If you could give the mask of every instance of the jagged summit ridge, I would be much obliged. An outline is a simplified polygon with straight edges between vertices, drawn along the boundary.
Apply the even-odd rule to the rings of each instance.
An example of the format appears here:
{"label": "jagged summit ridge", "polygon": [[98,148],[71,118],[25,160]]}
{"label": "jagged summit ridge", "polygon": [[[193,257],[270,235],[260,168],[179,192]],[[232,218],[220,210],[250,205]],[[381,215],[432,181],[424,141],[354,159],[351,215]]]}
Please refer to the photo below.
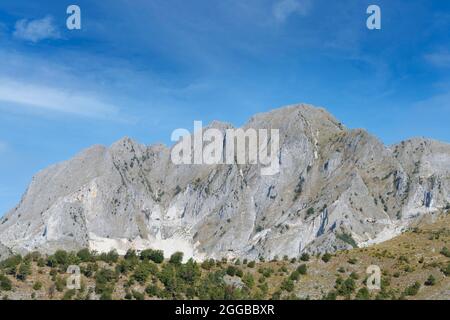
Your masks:
{"label": "jagged summit ridge", "polygon": [[[261,176],[257,165],[174,165],[170,159],[171,148],[162,145],[146,146],[124,137],[110,147],[94,146],[80,153],[72,159],[45,169],[35,176],[20,203],[0,220],[0,243],[4,251],[24,252],[35,250],[51,252],[59,248],[71,250],[87,247],[101,251],[116,248],[120,253],[131,247],[139,249],[146,247],[160,248],[169,253],[179,250],[197,258],[229,256],[250,257],[298,256],[302,251],[333,251],[357,245],[363,246],[389,239],[418,219],[434,216],[450,204],[450,145],[426,139],[414,139],[387,147],[363,129],[349,130],[325,110],[307,105],[294,105],[253,116],[243,128],[280,128],[280,173],[273,176]],[[215,121],[211,126],[222,130],[232,126]]]}

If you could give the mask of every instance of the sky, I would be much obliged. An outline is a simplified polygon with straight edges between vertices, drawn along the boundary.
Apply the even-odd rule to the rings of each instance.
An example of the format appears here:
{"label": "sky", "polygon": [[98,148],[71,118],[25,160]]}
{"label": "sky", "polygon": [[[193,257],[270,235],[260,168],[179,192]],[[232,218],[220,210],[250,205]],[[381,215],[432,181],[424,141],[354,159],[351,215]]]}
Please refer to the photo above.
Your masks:
{"label": "sky", "polygon": [[[192,129],[194,120],[208,121],[219,120],[241,126],[254,114],[287,105],[303,102],[326,108],[349,128],[364,128],[381,139],[385,144],[392,144],[411,137],[422,136],[450,142],[450,1],[434,0],[339,0],[150,0],[39,0],[2,0],[0,4],[0,216],[17,204],[34,174],[50,165],[70,158],[93,144],[109,145],[126,135],[146,144],[161,143],[169,144],[172,131],[177,128]],[[368,5],[377,4],[381,10],[381,30],[369,30],[366,26]],[[68,6],[74,4],[81,8],[81,30],[69,30],[66,25]]]}

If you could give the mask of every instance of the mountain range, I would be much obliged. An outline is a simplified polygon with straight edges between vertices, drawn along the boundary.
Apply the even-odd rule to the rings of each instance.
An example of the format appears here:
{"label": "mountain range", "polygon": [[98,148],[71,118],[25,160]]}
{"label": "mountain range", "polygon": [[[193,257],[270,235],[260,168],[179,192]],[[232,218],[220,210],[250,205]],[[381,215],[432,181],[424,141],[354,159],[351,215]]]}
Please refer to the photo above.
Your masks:
{"label": "mountain range", "polygon": [[[251,258],[297,257],[303,252],[320,253],[367,246],[389,240],[423,219],[433,220],[450,207],[450,144],[417,137],[388,147],[365,130],[347,128],[324,109],[302,104],[285,107],[253,116],[242,128],[260,129],[277,128],[280,132],[279,174],[271,176],[260,175],[260,165],[221,164],[215,165],[174,165],[171,160],[171,148],[161,145],[145,146],[125,137],[109,147],[97,145],[81,152],[72,159],[52,166],[36,174],[18,205],[0,219],[0,259],[14,253],[37,251],[51,253],[58,249],[75,250],[87,247],[101,252],[116,249],[120,254],[129,249],[155,248],[164,250],[168,254],[178,251],[197,259],[228,257]],[[223,130],[233,127],[227,123],[213,122],[208,126]]]}

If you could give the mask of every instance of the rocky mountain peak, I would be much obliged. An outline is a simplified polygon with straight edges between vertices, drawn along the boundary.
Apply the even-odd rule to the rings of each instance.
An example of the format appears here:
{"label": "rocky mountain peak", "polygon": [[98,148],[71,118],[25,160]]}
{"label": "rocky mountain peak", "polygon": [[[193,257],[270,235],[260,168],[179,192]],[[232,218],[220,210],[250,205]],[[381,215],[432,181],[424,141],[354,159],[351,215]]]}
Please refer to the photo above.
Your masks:
{"label": "rocky mountain peak", "polygon": [[[0,220],[0,248],[1,252],[25,252],[35,250],[50,252],[60,248],[71,250],[87,247],[100,251],[116,249],[122,254],[129,248],[156,248],[165,250],[167,254],[180,250],[197,259],[226,256],[255,258],[262,255],[267,258],[286,255],[295,257],[304,252],[323,252],[373,244],[392,238],[418,219],[438,214],[450,204],[450,145],[425,139],[413,139],[388,147],[362,128],[349,130],[324,109],[301,104],[254,115],[243,128],[268,129],[280,129],[279,173],[272,176],[261,176],[258,166],[230,164],[210,165],[174,165],[170,159],[170,149],[162,145],[145,146],[125,137],[109,147],[95,146],[80,153],[72,159],[47,168],[36,175],[18,206]],[[232,126],[226,123],[212,122],[208,127],[224,130]]]}

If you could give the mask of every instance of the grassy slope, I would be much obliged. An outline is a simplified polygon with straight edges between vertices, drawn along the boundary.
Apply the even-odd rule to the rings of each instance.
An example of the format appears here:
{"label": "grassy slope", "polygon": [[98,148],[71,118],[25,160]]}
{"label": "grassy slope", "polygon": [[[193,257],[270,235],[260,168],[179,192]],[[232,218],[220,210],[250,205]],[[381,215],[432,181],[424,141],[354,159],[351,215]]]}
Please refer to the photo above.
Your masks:
{"label": "grassy slope", "polygon": [[[348,295],[338,295],[337,299],[354,298],[357,291],[365,286],[363,282],[366,276],[366,268],[370,265],[378,265],[383,273],[384,292],[389,292],[388,298],[424,299],[450,299],[450,275],[446,277],[442,271],[450,262],[449,258],[440,253],[443,247],[450,247],[450,213],[429,224],[423,223],[415,229],[407,232],[387,242],[367,248],[360,248],[348,251],[338,252],[326,263],[319,257],[312,257],[306,262],[279,261],[259,262],[252,268],[242,264],[236,265],[230,262],[218,264],[208,271],[200,268],[202,279],[214,271],[226,270],[231,264],[242,270],[244,274],[248,273],[252,274],[256,283],[250,291],[250,297],[268,299],[277,293],[281,294],[281,298],[303,298],[320,299],[329,292],[336,291],[335,286],[337,278],[347,279],[353,271],[357,276],[355,283],[355,290]],[[12,282],[13,289],[9,291],[4,290],[0,293],[1,297],[12,299],[61,299],[67,290],[59,292],[55,289],[54,282],[50,274],[51,268],[46,266],[38,267],[36,262],[32,262],[32,273],[24,281],[16,279],[13,275],[6,275]],[[131,291],[144,292],[147,285],[153,282],[164,292],[164,286],[159,279],[157,274],[150,275],[146,283],[142,285],[136,282],[131,281],[133,272],[125,274],[120,274],[114,288],[112,299],[123,299],[126,293]],[[308,270],[306,275],[301,275],[298,280],[294,282],[294,288],[292,292],[281,289],[283,283],[300,264],[306,264]],[[88,298],[95,299],[100,297],[95,294],[95,276],[88,277],[82,276],[85,290],[73,297],[83,299]],[[422,285],[419,291],[415,296],[402,296],[402,292],[416,281]],[[97,261],[99,268],[105,268],[114,269],[116,264]],[[432,286],[423,285],[431,274],[436,280],[436,284]],[[262,269],[270,269],[274,271],[267,277],[262,275]],[[34,290],[32,285],[37,282],[42,282],[42,289]],[[267,283],[267,293],[259,287],[260,283]],[[369,294],[371,299],[376,298],[378,291],[373,291]],[[156,299],[146,294],[145,299]],[[185,297],[183,289],[179,298]],[[58,275],[64,278],[64,272]],[[80,262],[81,267],[87,265]],[[160,271],[163,265],[158,265]]]}

